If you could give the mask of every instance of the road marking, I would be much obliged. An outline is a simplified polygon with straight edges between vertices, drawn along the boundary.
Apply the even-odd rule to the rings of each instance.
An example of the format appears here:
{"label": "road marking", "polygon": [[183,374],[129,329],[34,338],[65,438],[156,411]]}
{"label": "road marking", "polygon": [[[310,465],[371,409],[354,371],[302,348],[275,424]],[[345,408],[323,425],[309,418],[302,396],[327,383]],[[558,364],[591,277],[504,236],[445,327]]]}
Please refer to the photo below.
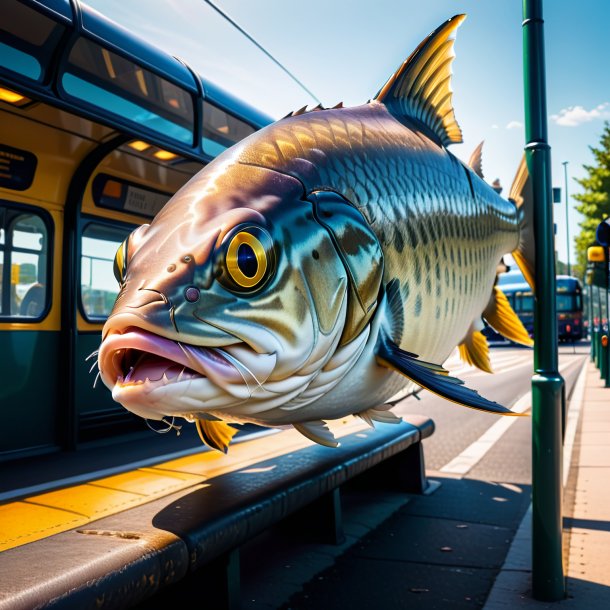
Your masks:
{"label": "road marking", "polygon": [[[493,446],[519,418],[507,416],[500,419],[493,424],[478,440],[473,443],[448,463],[440,469],[440,472],[464,475],[470,471],[489,451]],[[524,395],[513,405],[512,410],[518,413],[525,413],[531,406],[531,391]],[[560,373],[567,368],[573,365],[573,362],[568,362],[559,367]]]}
{"label": "road marking", "polygon": [[[499,372],[504,372],[504,366],[518,362],[521,363],[516,366],[521,366],[524,364],[531,363],[532,359],[529,351],[522,355],[506,355],[502,358],[491,358],[491,367]],[[488,375],[489,373],[484,372],[473,366],[465,364],[461,362],[447,361],[443,366],[454,376],[458,376],[466,373],[470,373],[480,375]],[[456,368],[451,368],[455,365],[453,363],[462,365]]]}

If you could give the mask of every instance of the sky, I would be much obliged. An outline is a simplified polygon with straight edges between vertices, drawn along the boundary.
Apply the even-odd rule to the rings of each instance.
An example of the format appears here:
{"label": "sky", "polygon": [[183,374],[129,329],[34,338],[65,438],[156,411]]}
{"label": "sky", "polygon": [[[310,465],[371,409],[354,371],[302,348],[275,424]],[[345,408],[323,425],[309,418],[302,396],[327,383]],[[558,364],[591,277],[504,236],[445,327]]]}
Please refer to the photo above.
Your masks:
{"label": "sky", "polygon": [[[467,162],[473,149],[484,139],[483,170],[488,183],[499,177],[507,196],[525,144],[522,62],[522,0],[436,0],[424,3],[420,0],[250,0],[214,0],[232,18],[306,85],[326,107],[341,101],[348,106],[358,105],[370,99],[425,36],[450,17],[461,12],[469,16],[457,32],[452,83],[455,115],[463,133],[464,143],[450,146],[453,153]],[[605,120],[610,120],[610,82],[605,65],[610,54],[610,36],[606,33],[610,15],[610,3],[606,0],[548,0],[544,3],[548,128],[551,149],[553,185],[562,188],[562,202],[553,208],[557,225],[556,247],[560,261],[567,261],[564,162],[568,162],[570,258],[574,263],[573,237],[577,234],[579,217],[572,196],[583,190],[574,179],[588,175],[583,166],[594,162],[590,147],[599,143]],[[147,41],[188,62],[197,71],[241,99],[277,118],[315,101],[248,40],[236,31],[202,0],[84,0],[89,5]]]}

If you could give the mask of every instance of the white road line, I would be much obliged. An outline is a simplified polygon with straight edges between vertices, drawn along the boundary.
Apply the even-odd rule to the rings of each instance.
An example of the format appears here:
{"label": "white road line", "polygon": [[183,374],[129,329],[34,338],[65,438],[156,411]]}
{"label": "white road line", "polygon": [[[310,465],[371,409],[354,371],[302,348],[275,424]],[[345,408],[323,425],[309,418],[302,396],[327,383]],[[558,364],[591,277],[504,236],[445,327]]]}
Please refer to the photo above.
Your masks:
{"label": "white road line", "polygon": [[[531,362],[532,358],[529,352],[527,352],[522,355],[508,355],[503,358],[491,358],[491,365],[494,370],[504,372],[504,366],[518,362],[520,363],[518,366]],[[470,372],[478,374],[487,375],[489,374],[471,365],[464,364],[462,361],[456,362],[451,362],[447,361],[443,366],[454,376]]]}
{"label": "white road line", "polygon": [[[464,475],[470,471],[487,453],[493,446],[517,420],[517,417],[506,416],[495,422],[478,440],[473,443],[448,463],[439,470],[441,472]],[[529,409],[531,405],[531,391],[522,396],[513,406],[512,410],[518,413],[523,413]],[[571,366],[574,362],[568,362],[559,367],[559,373]]]}

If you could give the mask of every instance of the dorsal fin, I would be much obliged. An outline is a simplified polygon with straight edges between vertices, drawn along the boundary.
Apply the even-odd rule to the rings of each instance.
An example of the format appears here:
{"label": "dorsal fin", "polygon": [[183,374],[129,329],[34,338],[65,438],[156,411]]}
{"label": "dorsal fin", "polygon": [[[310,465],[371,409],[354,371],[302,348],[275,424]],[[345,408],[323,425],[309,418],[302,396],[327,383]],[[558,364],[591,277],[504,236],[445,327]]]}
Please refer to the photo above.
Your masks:
{"label": "dorsal fin", "polygon": [[484,141],[482,141],[475,149],[471,155],[468,164],[473,171],[482,179],[484,179],[482,167],[482,152]]}
{"label": "dorsal fin", "polygon": [[533,185],[529,175],[526,159],[524,154],[518,169],[509,194],[509,200],[513,201],[519,210],[520,222],[520,228],[519,245],[512,255],[531,288],[535,291],[535,245],[533,209]]}
{"label": "dorsal fin", "polygon": [[426,38],[388,81],[376,96],[376,100],[385,104],[389,111],[396,116],[409,117],[419,120],[431,129],[440,139],[443,145],[462,142],[462,133],[456,121],[452,104],[451,73],[451,66],[454,56],[454,34],[466,15],[457,15],[447,21]]}

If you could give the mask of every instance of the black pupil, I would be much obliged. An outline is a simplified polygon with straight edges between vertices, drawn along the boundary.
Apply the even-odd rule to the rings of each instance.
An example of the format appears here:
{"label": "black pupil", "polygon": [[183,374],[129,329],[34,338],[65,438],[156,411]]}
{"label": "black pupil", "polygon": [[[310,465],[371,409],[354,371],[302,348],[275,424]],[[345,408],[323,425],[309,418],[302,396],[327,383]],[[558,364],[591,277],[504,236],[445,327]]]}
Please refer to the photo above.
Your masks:
{"label": "black pupil", "polygon": [[244,243],[239,246],[237,254],[237,263],[240,270],[245,276],[251,278],[256,275],[258,268],[258,264],[255,253],[251,246],[245,243]]}

